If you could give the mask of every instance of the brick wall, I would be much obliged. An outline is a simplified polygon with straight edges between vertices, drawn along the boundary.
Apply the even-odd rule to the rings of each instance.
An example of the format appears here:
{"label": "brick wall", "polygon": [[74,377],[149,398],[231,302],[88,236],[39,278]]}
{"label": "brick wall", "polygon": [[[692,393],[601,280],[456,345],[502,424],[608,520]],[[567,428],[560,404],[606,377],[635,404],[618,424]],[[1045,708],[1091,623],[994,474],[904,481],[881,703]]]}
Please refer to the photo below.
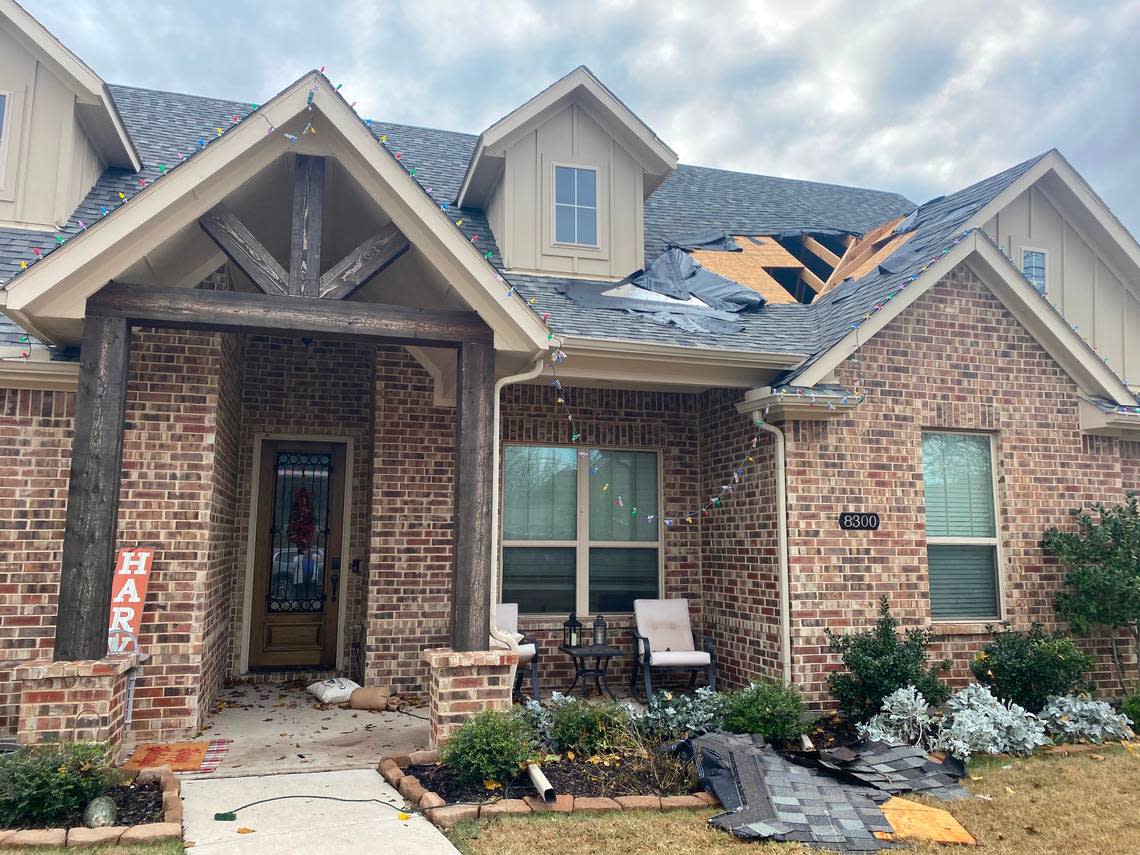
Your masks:
{"label": "brick wall", "polygon": [[[782,677],[779,642],[778,550],[774,437],[762,433],[756,449],[747,451],[745,476],[721,507],[702,522],[702,570],[704,611],[717,643],[718,678],[725,687],[738,687],[758,678],[778,679]],[[754,430],[749,419],[737,412],[735,405],[742,397],[741,391],[717,390],[701,395],[702,496],[715,496],[740,464],[743,451],[750,448]]]}
{"label": "brick wall", "polygon": [[[237,542],[241,550],[229,595],[233,630],[230,668],[236,674],[243,630],[242,620],[249,535],[249,512],[252,490],[254,443],[256,435],[275,434],[302,437],[350,437],[353,443],[352,476],[352,506],[345,518],[350,528],[350,554],[342,557],[342,577],[346,581],[345,664],[350,640],[347,627],[363,621],[363,585],[370,530],[374,347],[364,344],[295,337],[249,336],[244,344],[240,442],[238,455]],[[352,558],[361,558],[361,575],[350,572]]]}
{"label": "brick wall", "polygon": [[0,737],[9,738],[16,733],[20,685],[13,675],[13,663],[52,654],[58,578],[64,528],[74,407],[74,393],[0,389],[0,648]]}
{"label": "brick wall", "polygon": [[[671,518],[696,509],[702,504],[700,426],[700,400],[691,394],[580,388],[567,385],[564,392],[568,406],[572,409],[583,447],[658,450],[661,454],[662,493],[665,501],[660,516]],[[504,388],[501,413],[502,441],[565,445],[570,439],[566,415],[555,403],[548,385],[517,385]],[[701,588],[701,526],[679,523],[669,530],[662,525],[665,576],[662,597],[688,597],[695,627],[698,631],[703,619]],[[557,649],[562,641],[564,614],[545,619],[522,619],[519,629],[540,640],[540,681],[543,691],[566,689],[573,675],[569,659]],[[616,675],[610,682],[616,685],[629,679],[632,620],[630,616],[606,615],[611,643],[628,652],[623,659],[610,665]]]}
{"label": "brick wall", "polygon": [[[906,624],[929,621],[923,498],[921,435],[924,428],[983,431],[995,435],[999,524],[1007,616],[1018,627],[1036,619],[1053,625],[1052,597],[1064,574],[1057,562],[1044,556],[1036,543],[1048,526],[1067,525],[1069,509],[1096,501],[1118,502],[1125,494],[1119,441],[1080,435],[1075,384],[972,274],[960,267],[891,323],[836,372],[841,383],[862,383],[869,396],[853,414],[828,421],[796,421],[788,427],[788,474],[796,680],[816,702],[827,702],[825,662],[831,662],[822,628],[861,628],[873,620],[878,595],[889,594],[893,611]],[[985,640],[971,628],[944,626],[936,654],[955,660],[954,678],[965,679],[968,659]],[[883,518],[877,532],[839,532],[836,519],[840,510],[876,510]],[[1103,659],[1096,678],[1107,684],[1107,662]]]}

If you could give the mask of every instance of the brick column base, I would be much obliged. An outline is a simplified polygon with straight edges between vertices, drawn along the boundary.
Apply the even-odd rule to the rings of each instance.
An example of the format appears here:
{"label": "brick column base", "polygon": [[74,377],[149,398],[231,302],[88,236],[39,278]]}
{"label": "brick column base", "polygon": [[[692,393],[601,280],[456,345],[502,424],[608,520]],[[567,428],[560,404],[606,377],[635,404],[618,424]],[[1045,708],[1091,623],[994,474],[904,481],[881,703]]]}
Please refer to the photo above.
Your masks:
{"label": "brick column base", "polygon": [[430,748],[440,748],[461,725],[474,714],[491,709],[502,710],[509,709],[512,703],[512,687],[510,683],[510,667],[517,664],[518,654],[507,651],[489,651],[457,652],[447,648],[424,650],[423,659],[428,665],[430,673],[429,719],[430,723]]}
{"label": "brick column base", "polygon": [[17,740],[22,744],[32,744],[51,740],[70,741],[78,739],[105,742],[116,750],[123,736],[127,710],[127,672],[138,664],[138,654],[113,654],[99,660],[55,661],[48,659],[28,660],[15,669],[14,676],[21,685]]}

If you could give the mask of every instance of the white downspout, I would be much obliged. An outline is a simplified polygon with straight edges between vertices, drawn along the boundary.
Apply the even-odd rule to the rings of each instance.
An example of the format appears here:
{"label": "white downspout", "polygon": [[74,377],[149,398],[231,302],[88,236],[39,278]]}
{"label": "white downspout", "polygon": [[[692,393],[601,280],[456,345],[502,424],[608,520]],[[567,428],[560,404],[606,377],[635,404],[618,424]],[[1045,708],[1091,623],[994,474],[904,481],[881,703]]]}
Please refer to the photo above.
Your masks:
{"label": "white downspout", "polygon": [[759,428],[774,436],[775,446],[777,521],[778,537],[778,591],[780,603],[779,633],[781,650],[781,659],[784,683],[791,685],[792,680],[792,665],[790,612],[791,606],[788,537],[787,526],[787,498],[785,437],[781,429],[766,422],[759,422]]}
{"label": "white downspout", "polygon": [[[518,643],[513,635],[498,630],[496,615],[499,596],[499,581],[501,576],[500,557],[500,528],[499,514],[501,490],[500,465],[501,452],[500,429],[501,408],[500,403],[502,389],[506,386],[534,379],[541,374],[545,366],[545,357],[540,357],[528,371],[504,377],[495,382],[493,396],[493,443],[492,462],[493,470],[492,511],[492,529],[491,536],[493,571],[490,586],[491,607],[490,612],[490,634],[492,638],[505,644],[509,650],[517,651]],[[513,687],[517,664],[510,669],[508,685]]]}

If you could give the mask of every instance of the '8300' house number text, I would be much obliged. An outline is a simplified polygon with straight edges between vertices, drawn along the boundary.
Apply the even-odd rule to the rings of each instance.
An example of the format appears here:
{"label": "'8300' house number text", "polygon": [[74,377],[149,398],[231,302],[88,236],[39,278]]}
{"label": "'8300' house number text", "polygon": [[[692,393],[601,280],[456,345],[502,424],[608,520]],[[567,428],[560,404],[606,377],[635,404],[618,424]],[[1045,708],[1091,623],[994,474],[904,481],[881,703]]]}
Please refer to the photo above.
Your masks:
{"label": "'8300' house number text", "polygon": [[880,518],[878,514],[873,512],[844,512],[839,515],[839,524],[841,529],[847,531],[876,531],[880,526]]}

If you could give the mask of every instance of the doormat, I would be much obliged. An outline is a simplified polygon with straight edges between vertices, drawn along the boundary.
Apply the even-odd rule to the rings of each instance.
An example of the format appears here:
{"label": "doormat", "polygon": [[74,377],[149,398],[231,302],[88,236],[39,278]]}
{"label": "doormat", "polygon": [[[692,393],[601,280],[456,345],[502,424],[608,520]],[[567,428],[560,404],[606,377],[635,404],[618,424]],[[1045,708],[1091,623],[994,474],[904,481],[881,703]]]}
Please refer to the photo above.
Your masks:
{"label": "doormat", "polygon": [[218,768],[232,740],[216,739],[210,741],[155,744],[143,744],[137,747],[122,768],[133,770],[168,765],[176,772],[212,772]]}

